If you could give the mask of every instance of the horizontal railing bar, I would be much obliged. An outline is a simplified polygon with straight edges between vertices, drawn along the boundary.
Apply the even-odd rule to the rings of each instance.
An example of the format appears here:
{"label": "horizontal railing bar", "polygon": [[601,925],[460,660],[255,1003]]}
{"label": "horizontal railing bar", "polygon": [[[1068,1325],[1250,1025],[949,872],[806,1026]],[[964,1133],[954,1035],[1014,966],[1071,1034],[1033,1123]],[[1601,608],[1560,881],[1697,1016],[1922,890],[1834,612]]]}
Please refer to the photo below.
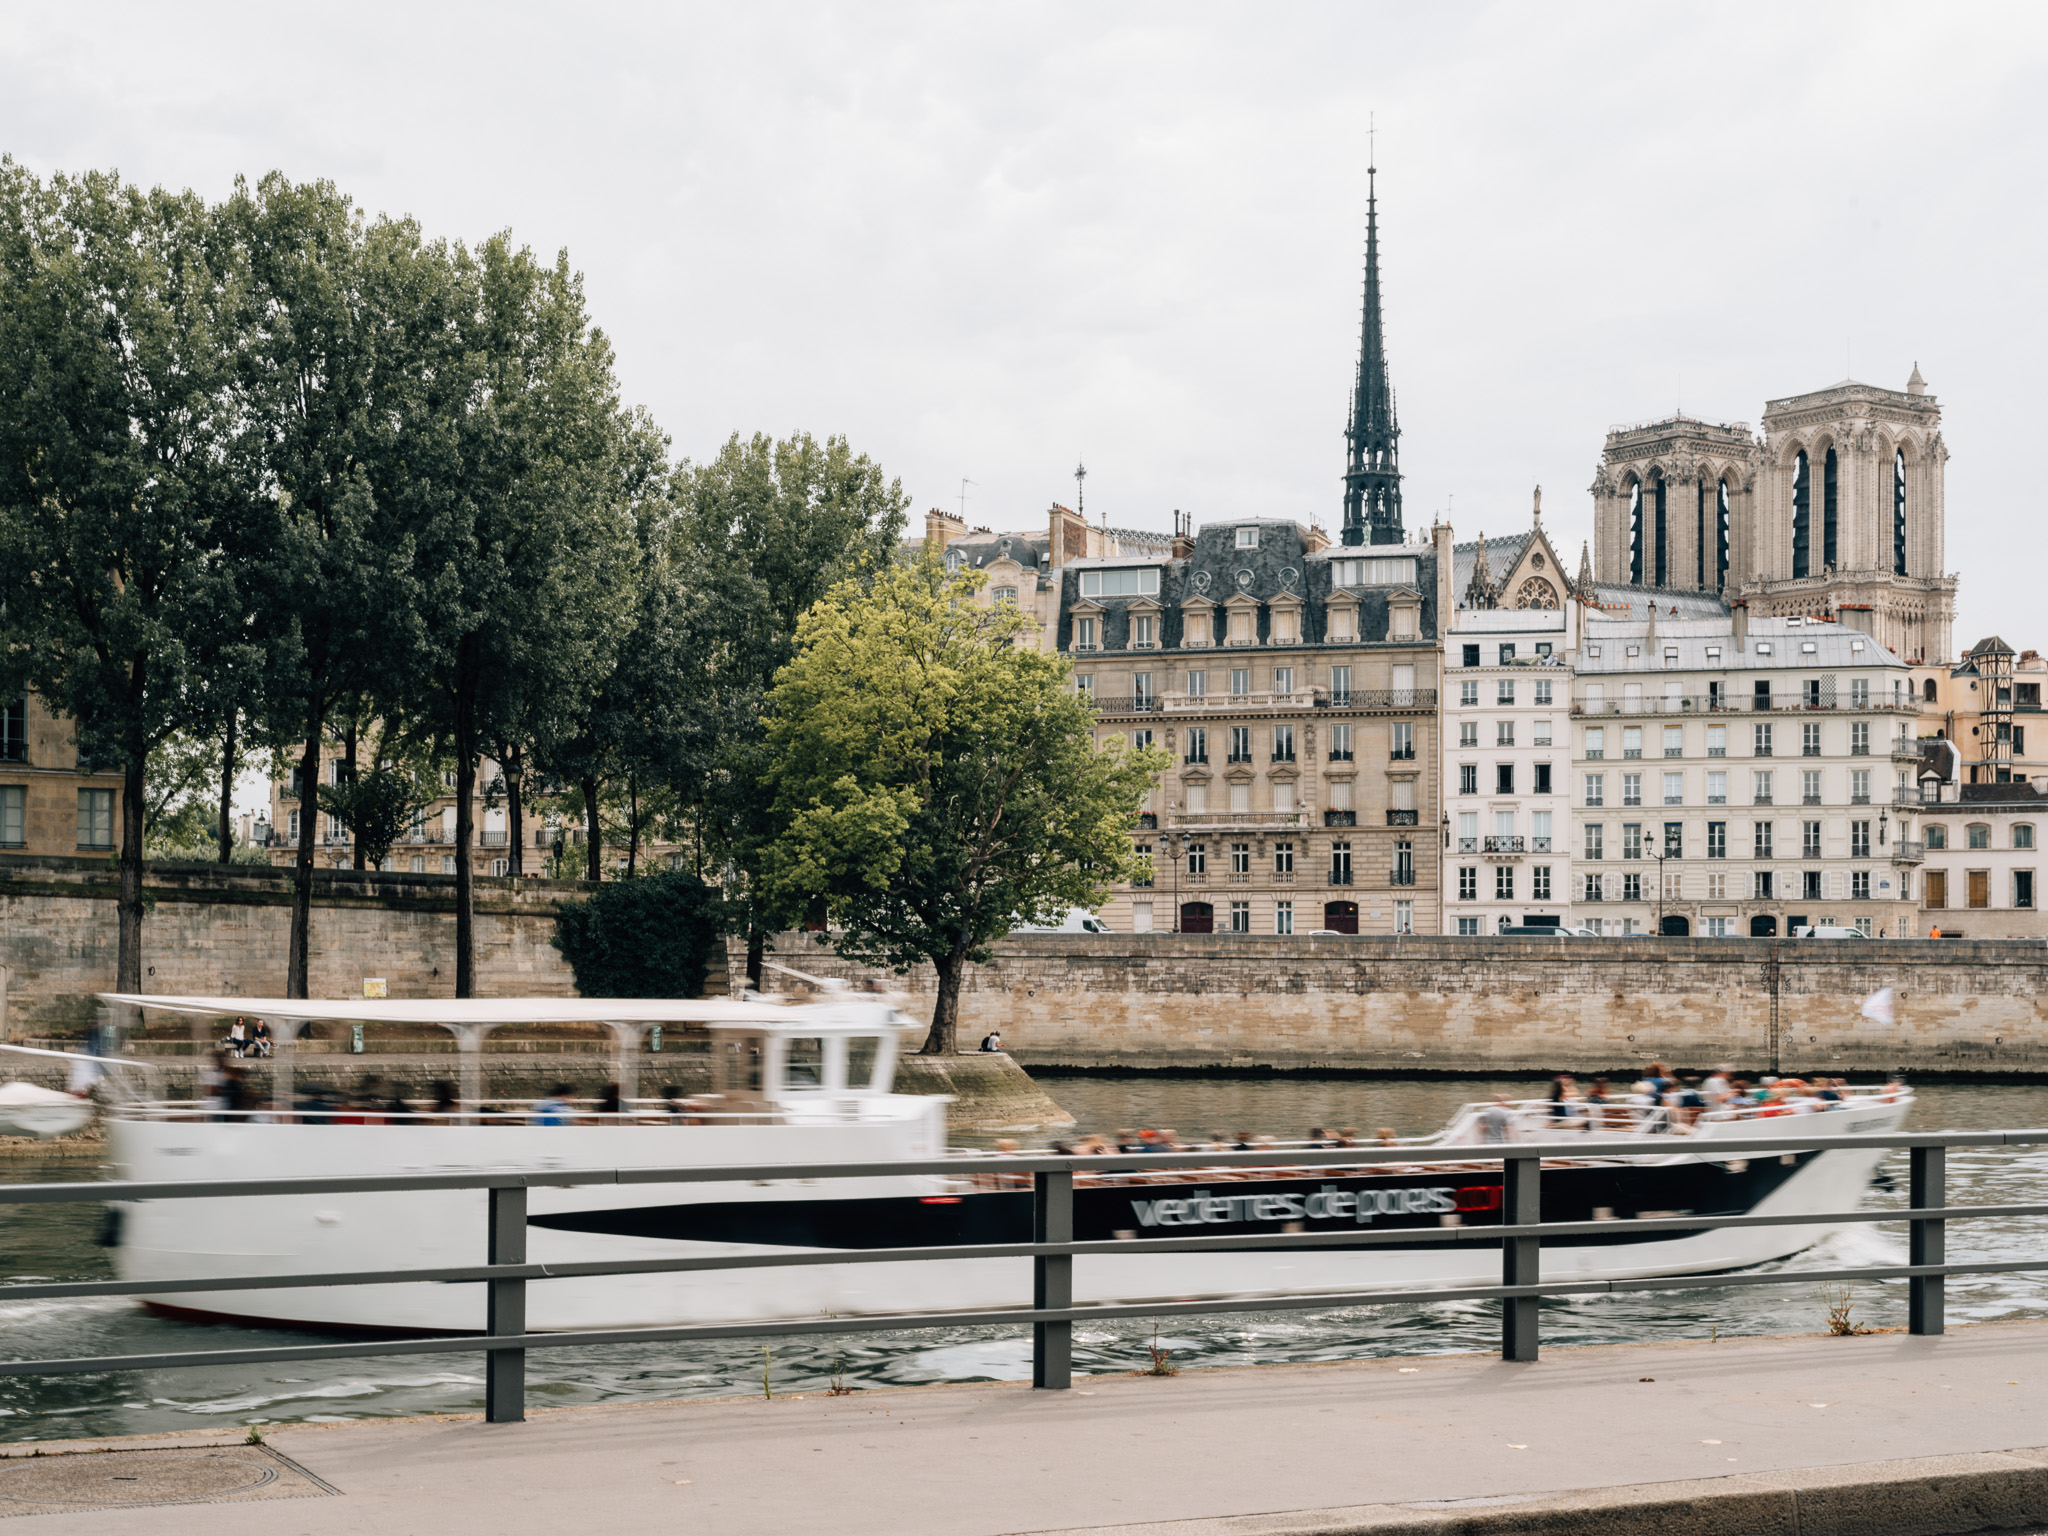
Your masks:
{"label": "horizontal railing bar", "polygon": [[1451,1148],[1375,1147],[1303,1151],[1014,1156],[807,1164],[702,1165],[665,1168],[609,1168],[303,1178],[0,1185],[0,1204],[93,1202],[333,1193],[370,1193],[459,1189],[577,1187],[612,1184],[793,1181],[895,1176],[1104,1172],[1129,1173],[1221,1168],[1335,1168],[1412,1164],[1440,1167],[1521,1158],[1575,1160],[1635,1157],[1696,1159],[1717,1162],[1751,1158],[1759,1153],[1923,1147],[1991,1147],[2048,1144],[2048,1129],[2026,1131],[1761,1137],[1724,1141],[1671,1136],[1637,1140],[1489,1144]]}
{"label": "horizontal railing bar", "polygon": [[1555,1282],[1545,1284],[1225,1298],[1176,1302],[790,1320],[770,1322],[507,1335],[468,1335],[255,1349],[0,1362],[0,1377],[98,1373],[133,1370],[518,1349],[561,1349],[622,1344],[889,1331],[1235,1313],[1242,1312],[1600,1294],[1639,1290],[1703,1289],[1726,1285],[1762,1285],[2048,1271],[2048,1260],[1999,1263],[1882,1266],[1849,1269],[1785,1271],[1770,1275],[1681,1277],[1640,1280]]}
{"label": "horizontal railing bar", "polygon": [[418,1283],[466,1283],[513,1279],[538,1280],[763,1268],[1067,1256],[1126,1256],[1161,1253],[1334,1248],[1347,1249],[1429,1245],[1492,1245],[1511,1238],[1858,1223],[1876,1224],[1983,1217],[2048,1216],[2048,1203],[1927,1208],[1893,1208],[1799,1214],[1688,1216],[1402,1229],[1378,1229],[1034,1243],[926,1246],[506,1265],[467,1265],[398,1270],[214,1277],[201,1279],[58,1282],[0,1286],[0,1305],[19,1300]]}

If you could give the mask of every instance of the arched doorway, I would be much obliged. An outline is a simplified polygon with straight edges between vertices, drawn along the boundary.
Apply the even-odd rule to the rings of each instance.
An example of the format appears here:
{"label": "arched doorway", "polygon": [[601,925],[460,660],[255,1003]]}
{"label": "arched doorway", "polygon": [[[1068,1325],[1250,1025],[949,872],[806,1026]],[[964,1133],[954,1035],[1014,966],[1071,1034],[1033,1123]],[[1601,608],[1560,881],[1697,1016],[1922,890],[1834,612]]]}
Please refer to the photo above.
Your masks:
{"label": "arched doorway", "polygon": [[1358,905],[1353,901],[1332,901],[1325,904],[1323,928],[1342,934],[1358,934]]}
{"label": "arched doorway", "polygon": [[1770,915],[1756,915],[1750,920],[1750,937],[1775,937],[1777,932],[1777,919]]}
{"label": "arched doorway", "polygon": [[1664,936],[1689,936],[1689,923],[1687,918],[1681,915],[1672,914],[1663,917],[1659,932]]}
{"label": "arched doorway", "polygon": [[1180,932],[1207,934],[1213,932],[1213,907],[1207,902],[1189,902],[1183,904],[1180,910]]}

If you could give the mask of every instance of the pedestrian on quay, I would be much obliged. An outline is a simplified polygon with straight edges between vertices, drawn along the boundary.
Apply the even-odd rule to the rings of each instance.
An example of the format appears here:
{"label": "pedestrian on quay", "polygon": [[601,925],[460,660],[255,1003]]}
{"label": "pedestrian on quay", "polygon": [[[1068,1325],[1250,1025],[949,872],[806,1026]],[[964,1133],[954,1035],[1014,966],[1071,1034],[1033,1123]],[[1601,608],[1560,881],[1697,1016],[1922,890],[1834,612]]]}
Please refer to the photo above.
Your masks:
{"label": "pedestrian on quay", "polygon": [[573,1091],[573,1084],[559,1083],[552,1086],[545,1095],[534,1103],[530,1115],[530,1123],[537,1126],[564,1126],[573,1124],[575,1117],[573,1108],[569,1101]]}
{"label": "pedestrian on quay", "polygon": [[247,1045],[246,1022],[243,1017],[237,1016],[230,1027],[226,1043],[229,1051],[233,1058],[242,1059]]}

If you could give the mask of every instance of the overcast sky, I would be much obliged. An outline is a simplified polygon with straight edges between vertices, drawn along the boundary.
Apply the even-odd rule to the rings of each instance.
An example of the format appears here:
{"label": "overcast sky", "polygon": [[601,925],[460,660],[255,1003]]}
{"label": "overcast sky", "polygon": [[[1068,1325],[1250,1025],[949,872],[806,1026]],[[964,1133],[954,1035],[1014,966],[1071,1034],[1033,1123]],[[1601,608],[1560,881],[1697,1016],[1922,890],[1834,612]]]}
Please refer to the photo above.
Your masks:
{"label": "overcast sky", "polygon": [[101,168],[219,196],[239,174],[333,179],[370,210],[413,214],[432,232],[470,241],[504,227],[545,253],[566,246],[617,349],[626,396],[650,408],[683,456],[705,457],[732,431],[842,433],[901,479],[915,507],[960,505],[974,524],[1035,528],[1085,457],[1090,517],[1164,530],[1178,507],[1202,520],[1254,514],[1339,524],[1346,398],[1355,363],[1370,121],[1376,119],[1388,344],[1400,406],[1410,534],[1447,509],[1461,539],[1525,527],[1533,484],[1569,565],[1592,524],[1588,486],[1607,426],[1671,411],[1755,423],[1765,400],[1853,377],[1901,388],[1916,359],[1946,413],[1949,567],[1962,576],[1958,642],[1997,630],[2021,648],[2048,644],[2038,599],[2048,528],[2024,490],[2039,463],[2048,9],[2040,6],[1087,5],[65,6],[0,2],[0,147],[39,171]]}

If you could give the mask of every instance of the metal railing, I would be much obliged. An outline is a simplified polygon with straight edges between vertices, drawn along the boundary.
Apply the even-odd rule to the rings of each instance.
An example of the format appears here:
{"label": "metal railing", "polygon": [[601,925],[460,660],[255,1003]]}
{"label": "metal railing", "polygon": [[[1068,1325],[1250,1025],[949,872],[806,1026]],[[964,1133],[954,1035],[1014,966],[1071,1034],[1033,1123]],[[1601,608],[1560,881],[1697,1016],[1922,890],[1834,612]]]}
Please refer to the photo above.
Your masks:
{"label": "metal railing", "polygon": [[[0,1186],[0,1206],[478,1189],[487,1203],[486,1254],[481,1264],[386,1270],[0,1285],[0,1306],[10,1301],[427,1282],[486,1286],[484,1333],[234,1349],[0,1361],[0,1378],[367,1357],[482,1352],[486,1356],[485,1419],[496,1423],[524,1419],[526,1351],[624,1344],[1027,1324],[1033,1329],[1033,1387],[1059,1390],[1072,1386],[1072,1325],[1105,1320],[1470,1300],[1500,1301],[1502,1358],[1536,1360],[1541,1298],[1898,1279],[1909,1281],[1909,1333],[1944,1333],[1946,1277],[2048,1271],[2048,1258],[1953,1264],[1946,1260],[1946,1226],[1951,1219],[2048,1216],[2045,1203],[1947,1206],[1947,1149],[2048,1145],[2048,1129],[1928,1134],[1766,1135],[1695,1142],[1669,1135],[1447,1147],[1422,1145],[1311,1150],[928,1159],[854,1163],[740,1165]],[[1147,1238],[1139,1252],[1178,1253],[1336,1247],[1498,1245],[1502,1284],[1074,1305],[1073,1263],[1076,1256],[1131,1255],[1133,1241],[1073,1241],[1074,1182],[1076,1173],[1157,1173],[1185,1169],[1364,1170],[1376,1164],[1501,1164],[1500,1221],[1438,1227]],[[981,1173],[1032,1181],[1031,1242],[763,1253],[539,1264],[527,1262],[528,1190],[535,1188],[803,1181]],[[1032,1304],[1020,1308],[531,1333],[526,1326],[527,1284],[535,1280],[724,1270],[1027,1257],[1033,1264]],[[1545,1223],[1541,1216],[1542,1159],[1680,1155],[1727,1158],[1858,1149],[1908,1149],[1910,1170],[1907,1207],[1808,1213],[1648,1216]],[[1618,1224],[1641,1234],[1899,1221],[1910,1224],[1907,1264],[1543,1283],[1539,1277],[1544,1237],[1615,1237]]]}
{"label": "metal railing", "polygon": [[1617,699],[1573,699],[1568,710],[1572,716],[1627,715],[1730,714],[1827,712],[1836,713],[1918,714],[1919,706],[1912,701],[1873,698],[1861,703],[1839,696],[1812,702],[1795,695],[1756,696],[1710,695],[1703,696],[1666,694]]}

